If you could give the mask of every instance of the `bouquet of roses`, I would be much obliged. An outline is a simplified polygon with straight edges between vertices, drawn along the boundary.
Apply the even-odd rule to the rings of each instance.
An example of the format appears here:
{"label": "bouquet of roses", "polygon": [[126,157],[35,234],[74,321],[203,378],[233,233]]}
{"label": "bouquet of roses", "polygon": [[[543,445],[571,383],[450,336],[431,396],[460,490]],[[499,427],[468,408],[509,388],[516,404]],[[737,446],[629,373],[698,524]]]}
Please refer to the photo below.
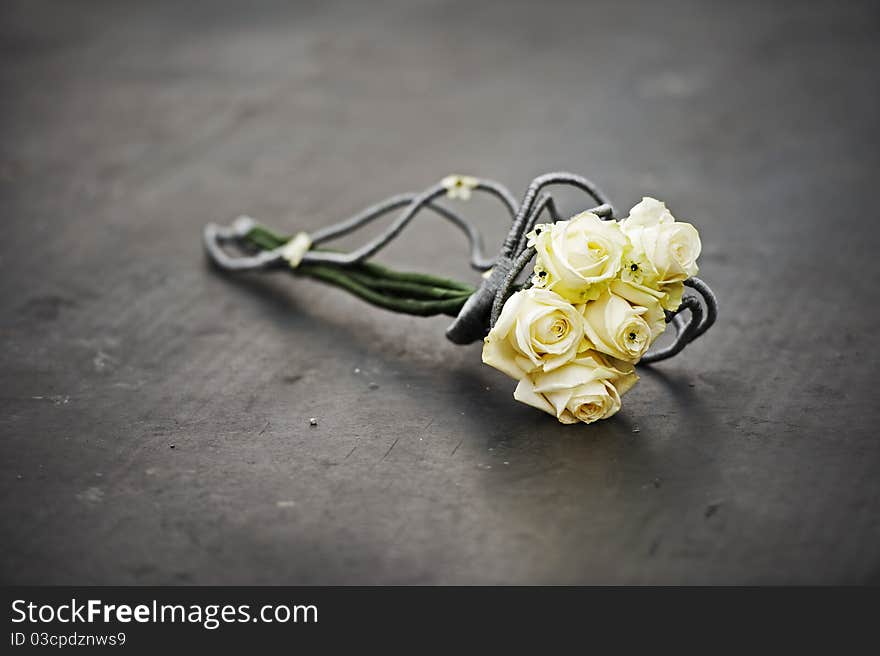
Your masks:
{"label": "bouquet of roses", "polygon": [[[662,202],[646,197],[623,220],[615,221],[613,206],[590,180],[572,173],[552,172],[534,178],[519,203],[504,185],[488,179],[453,174],[421,191],[394,195],[338,223],[290,236],[278,234],[243,215],[228,227],[208,224],[202,233],[206,250],[217,267],[229,271],[282,269],[331,284],[385,310],[421,316],[448,315],[456,318],[446,331],[447,339],[461,345],[484,339],[482,360],[519,381],[513,397],[555,416],[562,423],[589,423],[612,416],[621,408],[621,396],[636,383],[635,365],[669,359],[709,329],[716,320],[719,305],[710,287],[696,277],[701,241],[693,225],[677,221]],[[422,212],[430,212],[462,231],[469,241],[471,266],[484,274],[479,286],[425,273],[399,271],[371,260]],[[466,201],[474,191],[487,194],[498,200],[511,216],[511,227],[496,257],[487,257],[479,229],[455,210],[437,202],[443,199]],[[554,199],[545,189],[562,183],[584,191],[597,204],[566,221],[561,220]],[[400,215],[381,233],[349,253],[328,248],[324,245],[398,210]],[[676,335],[669,346],[647,350],[672,322]],[[534,272],[524,286],[515,282],[534,259]],[[235,256],[226,250],[231,245],[244,253]],[[539,223],[540,217],[549,215],[550,223]],[[683,296],[685,285],[695,292]]]}
{"label": "bouquet of roses", "polygon": [[681,305],[684,280],[696,275],[701,243],[697,230],[689,223],[676,221],[663,202],[644,197],[622,221],[604,221],[590,211],[579,214],[566,221],[537,225],[527,236],[537,255],[530,286],[510,296],[483,344],[483,362],[519,381],[513,398],[551,414],[564,423],[591,422],[610,417],[621,408],[621,396],[638,381],[634,366],[666,328],[666,311],[673,312]]}

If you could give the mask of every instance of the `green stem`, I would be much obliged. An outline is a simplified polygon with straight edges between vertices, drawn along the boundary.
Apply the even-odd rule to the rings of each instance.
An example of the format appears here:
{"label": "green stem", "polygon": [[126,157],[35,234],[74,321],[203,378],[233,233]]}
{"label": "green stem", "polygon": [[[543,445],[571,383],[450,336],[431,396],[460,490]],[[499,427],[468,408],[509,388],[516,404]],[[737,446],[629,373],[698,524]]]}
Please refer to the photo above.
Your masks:
{"label": "green stem", "polygon": [[[373,262],[362,262],[349,266],[309,263],[303,263],[292,272],[312,277],[346,290],[371,304],[398,312],[421,316],[430,316],[438,314],[457,315],[465,301],[474,293],[475,288],[469,284],[421,273],[399,272]],[[262,226],[255,226],[246,236],[247,240],[261,249],[272,250],[286,243],[291,237],[281,236]]]}
{"label": "green stem", "polygon": [[[429,287],[447,289],[472,294],[476,289],[470,284],[426,274],[413,272],[399,272],[374,262],[361,262],[355,265],[340,267],[348,270],[360,272],[376,278],[407,283],[412,283]],[[245,236],[251,243],[265,250],[271,250],[281,246],[291,239],[287,236],[281,236],[262,226],[256,226]]]}
{"label": "green stem", "polygon": [[246,239],[263,250],[272,250],[286,243],[290,239],[280,237],[260,226],[256,226],[246,235]]}
{"label": "green stem", "polygon": [[364,300],[374,305],[398,312],[421,316],[431,316],[439,314],[446,314],[450,316],[456,316],[470,295],[466,293],[456,297],[438,300],[429,300],[399,297],[385,294],[360,282],[341,268],[322,265],[309,264],[300,266],[297,271],[303,274],[344,289]]}
{"label": "green stem", "polygon": [[428,300],[440,300],[456,298],[472,293],[467,290],[446,288],[393,279],[382,278],[363,273],[361,269],[342,269],[348,276],[360,283],[374,289],[386,291],[393,295]]}
{"label": "green stem", "polygon": [[362,262],[357,266],[366,272],[377,277],[405,282],[411,282],[431,286],[473,293],[476,289],[469,284],[449,279],[437,277],[432,275],[414,272],[399,272],[374,262]]}

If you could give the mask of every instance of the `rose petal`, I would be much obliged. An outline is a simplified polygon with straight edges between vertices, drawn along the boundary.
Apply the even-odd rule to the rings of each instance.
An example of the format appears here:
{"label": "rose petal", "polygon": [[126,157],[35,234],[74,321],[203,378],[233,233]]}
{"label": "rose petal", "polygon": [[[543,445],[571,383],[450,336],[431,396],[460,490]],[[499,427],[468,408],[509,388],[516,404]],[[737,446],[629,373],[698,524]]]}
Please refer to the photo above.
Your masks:
{"label": "rose petal", "polygon": [[549,414],[556,416],[555,408],[549,402],[545,397],[535,392],[531,383],[528,378],[523,378],[518,384],[514,392],[514,398],[518,401],[526,404],[548,413]]}

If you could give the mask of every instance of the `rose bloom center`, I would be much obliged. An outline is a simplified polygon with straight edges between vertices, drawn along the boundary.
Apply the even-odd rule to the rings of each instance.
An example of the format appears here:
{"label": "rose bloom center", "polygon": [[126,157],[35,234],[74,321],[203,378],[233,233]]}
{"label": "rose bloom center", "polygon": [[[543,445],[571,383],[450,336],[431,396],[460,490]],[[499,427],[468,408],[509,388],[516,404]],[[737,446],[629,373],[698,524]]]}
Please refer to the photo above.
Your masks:
{"label": "rose bloom center", "polygon": [[570,246],[577,246],[569,249],[569,256],[571,264],[576,268],[591,268],[602,264],[608,257],[608,249],[606,244],[602,241],[588,236],[584,236],[584,242],[569,242]]}
{"label": "rose bloom center", "polygon": [[536,332],[538,339],[544,343],[551,344],[557,343],[567,337],[571,330],[571,326],[568,320],[561,313],[555,312],[544,317],[536,324]]}
{"label": "rose bloom center", "polygon": [[630,325],[623,330],[625,346],[626,344],[627,349],[633,352],[637,352],[641,350],[647,338],[641,326],[637,325]]}
{"label": "rose bloom center", "polygon": [[577,410],[576,415],[580,420],[587,420],[600,417],[603,413],[603,408],[601,404],[597,402],[583,403]]}
{"label": "rose bloom center", "polygon": [[683,244],[678,244],[674,246],[673,251],[675,258],[679,261],[685,261],[688,255],[688,251]]}

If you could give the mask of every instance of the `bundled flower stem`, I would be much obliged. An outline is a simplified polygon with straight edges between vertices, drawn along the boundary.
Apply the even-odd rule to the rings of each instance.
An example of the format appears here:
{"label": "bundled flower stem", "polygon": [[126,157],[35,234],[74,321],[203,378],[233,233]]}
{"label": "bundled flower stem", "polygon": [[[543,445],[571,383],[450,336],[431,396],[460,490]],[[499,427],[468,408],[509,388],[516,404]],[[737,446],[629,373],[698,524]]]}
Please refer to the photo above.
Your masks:
{"label": "bundled flower stem", "polygon": [[[397,271],[373,262],[362,262],[352,266],[304,263],[294,269],[289,269],[294,273],[314,278],[341,288],[376,306],[397,312],[420,316],[432,316],[440,314],[456,317],[465,302],[474,292],[475,288],[465,283],[421,273]],[[274,250],[289,242],[291,237],[281,236],[262,226],[255,226],[245,235],[246,241],[262,250]]]}

